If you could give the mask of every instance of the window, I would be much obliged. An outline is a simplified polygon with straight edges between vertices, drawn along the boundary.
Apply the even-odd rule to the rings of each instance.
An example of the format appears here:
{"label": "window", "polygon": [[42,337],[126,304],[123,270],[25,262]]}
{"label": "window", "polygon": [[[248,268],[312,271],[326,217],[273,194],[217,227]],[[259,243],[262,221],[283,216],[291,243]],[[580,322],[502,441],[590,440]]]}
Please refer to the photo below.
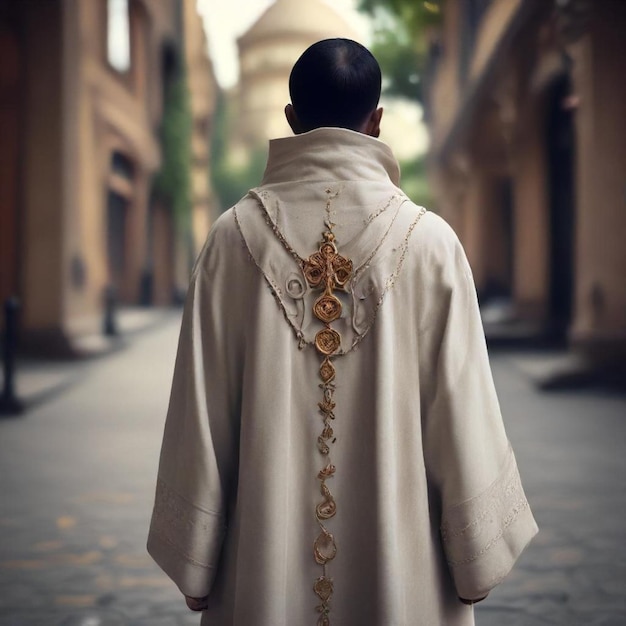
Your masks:
{"label": "window", "polygon": [[107,0],[107,58],[110,65],[116,70],[121,73],[125,73],[129,71],[131,64],[131,49],[130,28],[129,9],[128,0]]}
{"label": "window", "polygon": [[111,168],[114,173],[128,180],[133,180],[134,172],[133,164],[131,160],[119,151],[114,151],[111,160]]}

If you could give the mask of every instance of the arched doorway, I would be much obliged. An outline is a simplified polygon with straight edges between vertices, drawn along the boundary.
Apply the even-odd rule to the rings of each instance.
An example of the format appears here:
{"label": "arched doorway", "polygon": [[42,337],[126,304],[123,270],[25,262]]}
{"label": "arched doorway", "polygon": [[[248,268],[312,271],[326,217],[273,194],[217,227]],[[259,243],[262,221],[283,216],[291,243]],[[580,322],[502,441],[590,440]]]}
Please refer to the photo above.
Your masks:
{"label": "arched doorway", "polygon": [[130,159],[120,151],[113,151],[111,158],[111,168],[107,193],[106,216],[106,228],[107,258],[109,281],[109,287],[113,289],[117,299],[123,302],[128,301],[130,284],[128,280],[130,216],[134,194],[135,167]]}

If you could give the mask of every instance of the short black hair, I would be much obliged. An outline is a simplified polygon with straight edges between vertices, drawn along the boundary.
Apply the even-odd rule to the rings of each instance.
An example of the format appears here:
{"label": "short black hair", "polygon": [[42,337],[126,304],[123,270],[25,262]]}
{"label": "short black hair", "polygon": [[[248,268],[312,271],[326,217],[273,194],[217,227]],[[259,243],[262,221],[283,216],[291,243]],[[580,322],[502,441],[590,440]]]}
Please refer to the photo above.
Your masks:
{"label": "short black hair", "polygon": [[289,81],[289,88],[292,105],[304,132],[321,127],[339,127],[357,130],[377,107],[381,91],[381,72],[379,64],[369,50],[353,40],[340,38],[322,40],[310,46],[300,57],[292,69]]}

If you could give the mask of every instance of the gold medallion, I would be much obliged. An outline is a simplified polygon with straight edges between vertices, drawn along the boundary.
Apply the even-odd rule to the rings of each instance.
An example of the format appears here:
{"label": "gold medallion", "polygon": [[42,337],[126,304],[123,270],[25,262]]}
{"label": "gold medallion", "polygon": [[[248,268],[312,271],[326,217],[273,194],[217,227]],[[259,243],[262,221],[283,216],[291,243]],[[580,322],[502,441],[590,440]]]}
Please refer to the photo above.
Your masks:
{"label": "gold medallion", "polygon": [[330,356],[338,350],[341,344],[341,337],[338,332],[330,328],[325,328],[318,332],[315,337],[315,344],[318,351],[326,356]]}
{"label": "gold medallion", "polygon": [[319,370],[321,379],[325,383],[331,382],[334,378],[336,373],[335,368],[330,359],[326,357],[320,366]]}
{"label": "gold medallion", "polygon": [[314,591],[319,598],[324,602],[328,601],[332,595],[333,591],[333,584],[332,579],[325,576],[321,576],[314,582]]}
{"label": "gold medallion", "polygon": [[319,297],[315,303],[313,309],[315,316],[323,322],[328,324],[340,318],[342,310],[342,305],[340,301],[336,296],[326,293]]}
{"label": "gold medallion", "polygon": [[316,516],[318,521],[327,520],[335,516],[336,512],[336,504],[334,500],[331,495],[330,499],[317,505],[316,510]]}
{"label": "gold medallion", "polygon": [[314,546],[314,558],[319,565],[324,565],[335,558],[337,551],[337,547],[333,535],[325,529],[322,529],[322,531],[315,541]]}

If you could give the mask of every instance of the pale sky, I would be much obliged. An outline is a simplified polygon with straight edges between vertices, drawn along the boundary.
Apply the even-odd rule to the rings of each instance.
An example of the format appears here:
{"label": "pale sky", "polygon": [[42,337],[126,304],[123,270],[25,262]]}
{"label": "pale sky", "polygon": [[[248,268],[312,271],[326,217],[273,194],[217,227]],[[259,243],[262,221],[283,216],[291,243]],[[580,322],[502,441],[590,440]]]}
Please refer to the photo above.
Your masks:
{"label": "pale sky", "polygon": [[[273,2],[273,0],[197,0],[198,12],[202,14],[209,41],[209,49],[219,84],[223,88],[228,89],[237,83],[238,71],[236,39],[244,33]],[[327,3],[343,16],[354,29],[362,38],[363,43],[367,44],[370,38],[370,21],[355,9],[356,0],[335,0]]]}
{"label": "pale sky", "polygon": [[[235,85],[238,79],[238,64],[236,39],[244,33],[275,0],[197,0],[198,11],[202,15],[209,43],[209,51],[220,87],[227,89]],[[425,152],[428,144],[427,131],[421,119],[421,108],[415,104],[405,100],[383,98],[380,103],[385,109],[381,133],[381,139],[391,145],[398,158],[410,158],[413,154]],[[371,40],[371,20],[356,10],[356,0],[323,0],[339,13],[352,27],[366,46]]]}

